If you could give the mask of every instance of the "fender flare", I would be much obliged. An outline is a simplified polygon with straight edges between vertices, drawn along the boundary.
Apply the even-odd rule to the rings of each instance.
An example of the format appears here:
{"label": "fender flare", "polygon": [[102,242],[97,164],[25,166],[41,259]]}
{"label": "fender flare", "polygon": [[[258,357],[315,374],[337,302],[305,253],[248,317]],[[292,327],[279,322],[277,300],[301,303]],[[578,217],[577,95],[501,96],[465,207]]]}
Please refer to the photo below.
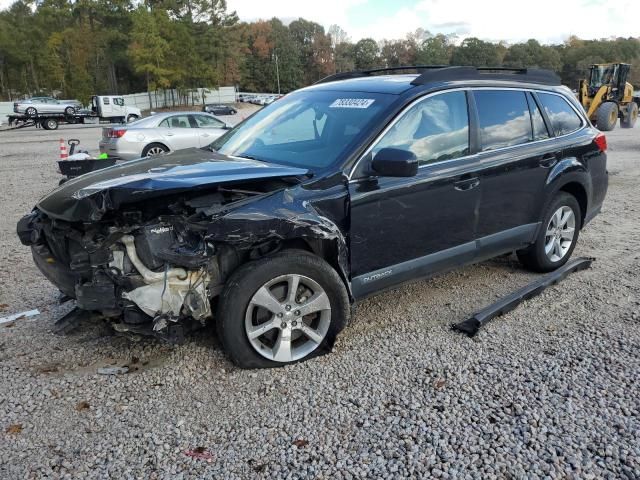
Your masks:
{"label": "fender flare", "polygon": [[555,165],[550,172],[547,178],[544,189],[544,197],[536,214],[536,218],[540,219],[549,204],[556,196],[561,191],[566,191],[576,196],[582,212],[582,222],[581,229],[584,224],[584,219],[590,203],[592,194],[592,180],[590,175],[585,166],[574,157],[570,157],[562,160]]}

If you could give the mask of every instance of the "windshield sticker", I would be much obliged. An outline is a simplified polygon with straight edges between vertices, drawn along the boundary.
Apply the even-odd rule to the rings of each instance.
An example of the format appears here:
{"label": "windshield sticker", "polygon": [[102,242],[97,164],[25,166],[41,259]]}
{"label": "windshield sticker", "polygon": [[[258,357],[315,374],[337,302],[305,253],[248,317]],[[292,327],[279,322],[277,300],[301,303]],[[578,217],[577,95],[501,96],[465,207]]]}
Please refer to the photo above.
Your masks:
{"label": "windshield sticker", "polygon": [[344,98],[342,99],[337,99],[328,107],[333,108],[352,108],[365,109],[374,103],[374,99],[350,98]]}

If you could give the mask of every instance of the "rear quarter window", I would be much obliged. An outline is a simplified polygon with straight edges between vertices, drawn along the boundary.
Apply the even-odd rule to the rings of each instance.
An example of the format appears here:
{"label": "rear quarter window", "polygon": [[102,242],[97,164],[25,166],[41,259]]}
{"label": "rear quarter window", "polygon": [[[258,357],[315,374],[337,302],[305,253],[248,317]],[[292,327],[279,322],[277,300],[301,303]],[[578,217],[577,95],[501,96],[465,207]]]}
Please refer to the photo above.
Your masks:
{"label": "rear quarter window", "polygon": [[566,99],[559,95],[538,92],[537,95],[552,125],[552,127],[556,135],[564,135],[578,130],[582,125],[582,119],[574,110]]}
{"label": "rear quarter window", "polygon": [[500,148],[522,144],[531,141],[533,137],[529,107],[526,99],[525,92],[516,90],[478,90],[473,92],[477,107],[482,151],[494,150]]}

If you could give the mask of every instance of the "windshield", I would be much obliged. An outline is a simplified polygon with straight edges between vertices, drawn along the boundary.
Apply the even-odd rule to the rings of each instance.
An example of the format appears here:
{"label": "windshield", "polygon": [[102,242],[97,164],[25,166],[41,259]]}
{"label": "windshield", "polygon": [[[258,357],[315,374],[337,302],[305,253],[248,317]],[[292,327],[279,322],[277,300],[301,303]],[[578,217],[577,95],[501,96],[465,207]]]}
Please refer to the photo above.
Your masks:
{"label": "windshield", "polygon": [[329,166],[335,162],[358,141],[361,132],[368,132],[370,127],[393,100],[394,95],[362,92],[315,91],[311,90],[292,93],[266,107],[212,143],[209,148],[225,155],[248,158],[308,168],[312,170]]}
{"label": "windshield", "polygon": [[607,85],[614,82],[616,74],[617,67],[613,65],[607,66],[604,65],[600,66],[593,66],[592,68],[590,86],[598,88],[603,85]]}

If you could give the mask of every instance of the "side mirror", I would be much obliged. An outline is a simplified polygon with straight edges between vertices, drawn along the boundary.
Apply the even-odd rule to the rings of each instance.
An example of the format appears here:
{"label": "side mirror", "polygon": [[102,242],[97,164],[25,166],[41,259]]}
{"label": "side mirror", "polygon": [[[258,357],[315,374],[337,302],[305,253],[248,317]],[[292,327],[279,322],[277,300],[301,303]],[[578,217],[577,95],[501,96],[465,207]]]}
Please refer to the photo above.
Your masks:
{"label": "side mirror", "polygon": [[418,169],[418,160],[415,154],[411,151],[394,148],[382,148],[374,157],[371,165],[372,169],[380,176],[397,177],[411,177],[417,175]]}

